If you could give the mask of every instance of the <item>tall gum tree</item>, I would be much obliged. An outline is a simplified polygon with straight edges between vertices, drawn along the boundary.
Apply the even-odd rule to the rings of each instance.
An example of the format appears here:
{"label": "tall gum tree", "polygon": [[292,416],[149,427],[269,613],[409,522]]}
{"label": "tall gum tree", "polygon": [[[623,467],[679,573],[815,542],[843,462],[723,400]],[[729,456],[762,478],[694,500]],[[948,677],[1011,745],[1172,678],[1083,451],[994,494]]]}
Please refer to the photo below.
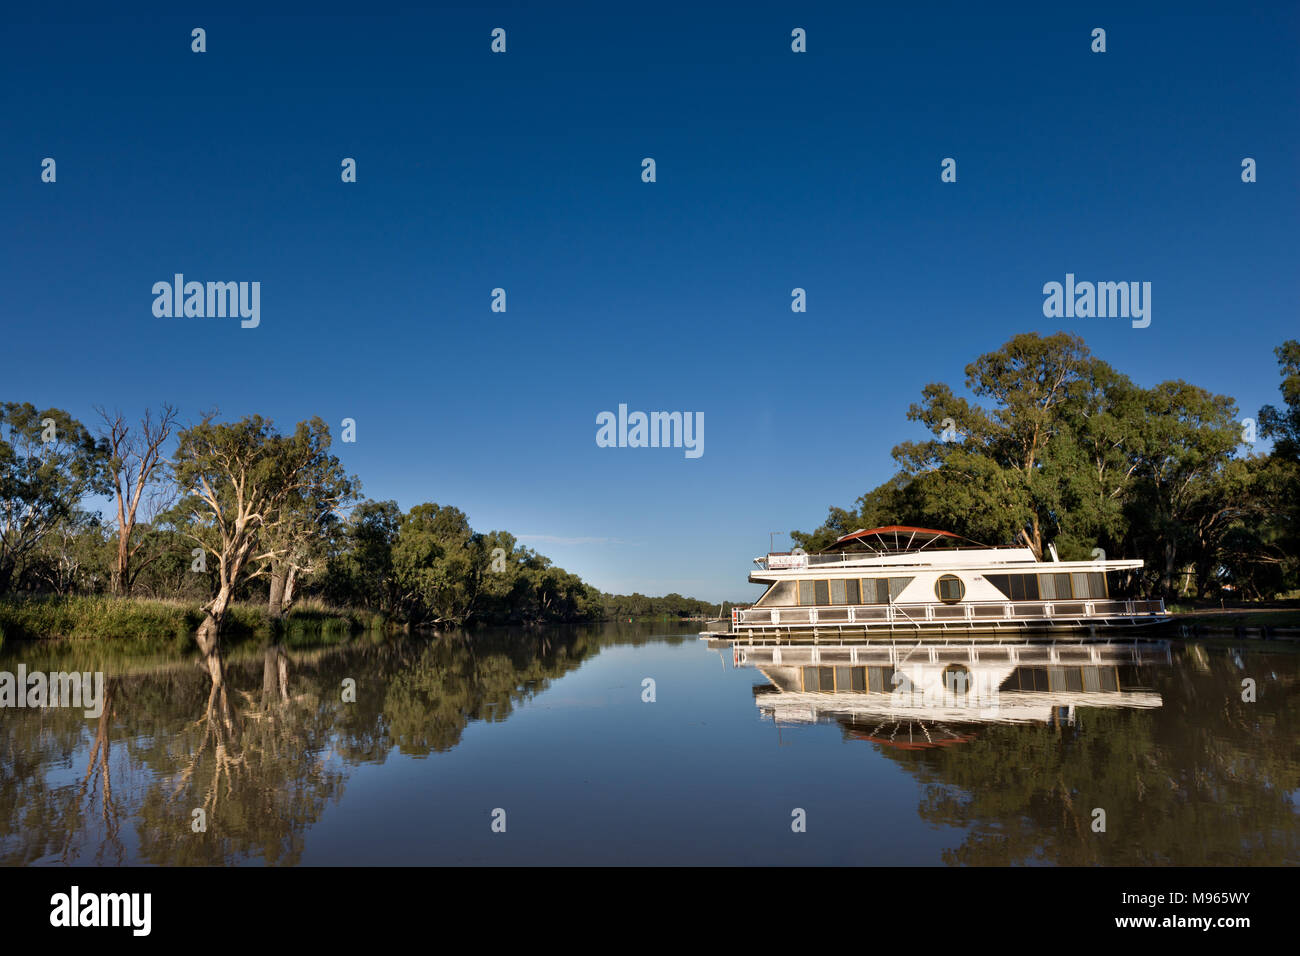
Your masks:
{"label": "tall gum tree", "polygon": [[319,475],[330,468],[329,429],[319,417],[299,424],[292,435],[277,434],[271,421],[255,415],[233,423],[216,423],[211,415],[179,434],[174,466],[175,479],[188,495],[182,503],[190,518],[188,534],[216,562],[216,593],[204,607],[205,616],[195,637],[213,683],[208,711],[217,710],[228,726],[235,720],[225,684],[220,640],[223,623],[237,587],[255,562],[274,558],[277,548],[258,554],[259,542],[273,540],[290,513],[289,506],[301,496],[313,495]]}
{"label": "tall gum tree", "polygon": [[[116,499],[117,525],[117,544],[114,589],[120,595],[129,597],[136,576],[148,560],[135,566],[135,558],[145,544],[135,532],[139,510],[148,493],[158,488],[166,463],[162,450],[176,425],[177,412],[171,405],[163,405],[156,419],[147,408],[137,429],[133,429],[121,412],[109,412],[101,407],[96,409],[103,423],[101,433],[108,457],[107,471]],[[156,513],[167,505],[164,499],[148,502]]]}
{"label": "tall gum tree", "polygon": [[966,534],[995,542],[1009,532],[1041,558],[1047,537],[1055,528],[1054,514],[1059,513],[1059,487],[1046,477],[1042,465],[1061,426],[1065,406],[1078,396],[1094,359],[1080,337],[1061,332],[1046,337],[1033,333],[1018,334],[996,351],[984,354],[966,367],[966,385],[974,397],[991,400],[992,408],[984,408],[954,394],[948,385],[934,382],[923,389],[923,402],[910,406],[908,418],[922,423],[938,437],[923,443],[901,443],[892,453],[908,475],[920,478],[927,501],[939,516],[961,526]]}
{"label": "tall gum tree", "polygon": [[299,476],[300,486],[285,498],[267,523],[263,552],[263,568],[269,579],[268,616],[277,621],[292,606],[299,575],[312,573],[324,559],[326,542],[341,520],[340,509],[359,496],[360,480],[354,476],[346,476],[339,459],[323,452],[311,460]]}

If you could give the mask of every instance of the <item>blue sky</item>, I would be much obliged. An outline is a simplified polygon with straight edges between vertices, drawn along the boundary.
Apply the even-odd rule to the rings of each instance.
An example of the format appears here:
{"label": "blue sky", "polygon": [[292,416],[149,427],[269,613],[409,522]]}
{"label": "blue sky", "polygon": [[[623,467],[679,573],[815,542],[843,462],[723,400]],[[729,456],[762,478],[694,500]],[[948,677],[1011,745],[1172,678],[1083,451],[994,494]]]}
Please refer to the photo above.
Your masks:
{"label": "blue sky", "polygon": [[[227,419],[258,412],[285,427],[310,416],[357,420],[357,443],[335,447],[370,497],[457,505],[479,530],[505,529],[603,589],[753,599],[744,575],[772,531],[807,528],[893,474],[892,445],[922,435],[905,413],[927,381],[961,382],[964,364],[1022,331],[1076,331],[1101,356],[1145,385],[1176,377],[1234,396],[1245,416],[1278,399],[1274,346],[1298,334],[1296,252],[1300,6],[1092,4],[927,5],[898,11],[845,4],[656,5],[491,6],[332,13],[325,3],[286,17],[232,4],[177,14],[177,6],[6,8],[0,45],[0,323],[5,359],[2,398],[65,408],[89,423],[99,402],[133,413],[169,400],[190,420],[215,405]],[[1081,279],[1152,282],[1152,326],[1134,330],[1125,319],[1043,319],[1041,287],[1070,271]],[[242,330],[237,319],[155,318],[151,285],[180,272],[194,280],[261,282],[261,326]],[[691,461],[678,449],[597,448],[595,417],[618,407],[704,412],[705,455]],[[507,53],[489,52],[492,28],[507,29]],[[807,29],[808,53],[790,52],[792,28]],[[792,288],[807,289],[808,313],[790,312]],[[957,159],[957,183],[940,183],[942,158]],[[1258,183],[1241,183],[1242,158],[1258,161]],[[1090,52],[1092,28],[1107,29],[1107,53]],[[340,182],[342,158],[357,159],[357,183]],[[492,288],[507,289],[507,313],[490,312]],[[207,53],[191,53],[191,28],[207,30]],[[40,182],[42,158],[57,160],[57,183]],[[641,182],[642,158],[657,160],[657,183]]]}

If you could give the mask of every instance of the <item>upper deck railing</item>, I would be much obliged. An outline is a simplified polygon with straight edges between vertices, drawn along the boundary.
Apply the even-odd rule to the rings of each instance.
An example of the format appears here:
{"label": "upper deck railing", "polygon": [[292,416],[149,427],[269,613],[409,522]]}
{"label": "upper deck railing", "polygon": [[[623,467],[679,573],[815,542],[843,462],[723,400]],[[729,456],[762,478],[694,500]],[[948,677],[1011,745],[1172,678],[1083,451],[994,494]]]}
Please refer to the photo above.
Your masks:
{"label": "upper deck railing", "polygon": [[761,570],[795,570],[809,567],[831,565],[841,565],[847,562],[875,558],[904,556],[913,554],[927,556],[935,554],[960,551],[1021,550],[1023,549],[997,549],[978,547],[959,547],[953,546],[940,549],[905,551],[872,551],[817,553],[794,552],[774,553],[754,558],[754,562]]}

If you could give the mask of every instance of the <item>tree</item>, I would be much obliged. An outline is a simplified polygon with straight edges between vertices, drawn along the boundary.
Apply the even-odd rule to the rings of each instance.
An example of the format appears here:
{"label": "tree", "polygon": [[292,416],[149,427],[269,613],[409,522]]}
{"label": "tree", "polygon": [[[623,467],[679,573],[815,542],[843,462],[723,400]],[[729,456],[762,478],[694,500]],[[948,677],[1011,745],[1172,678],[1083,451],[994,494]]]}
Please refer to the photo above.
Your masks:
{"label": "tree", "polygon": [[99,593],[109,580],[111,563],[111,544],[106,538],[99,514],[78,509],[60,521],[33,551],[26,562],[23,577],[26,582],[65,596],[75,593]]}
{"label": "tree", "polygon": [[397,604],[396,583],[393,570],[393,550],[403,515],[396,501],[376,501],[366,500],[357,504],[335,532],[335,545],[327,560],[322,590],[327,598],[337,604],[363,607],[394,615]]}
{"label": "tree", "polygon": [[1284,556],[1276,586],[1279,591],[1300,586],[1300,341],[1288,340],[1275,350],[1283,378],[1280,388],[1285,407],[1266,406],[1259,411],[1262,436],[1273,440],[1269,487],[1284,503],[1274,511],[1266,536]]}
{"label": "tree", "polygon": [[208,667],[213,686],[208,709],[218,708],[228,724],[234,719],[225,686],[220,644],[221,627],[237,587],[252,562],[273,558],[276,548],[259,555],[253,553],[261,535],[273,536],[288,514],[285,506],[299,496],[312,494],[320,475],[330,470],[328,451],[330,440],[327,426],[319,417],[299,424],[291,437],[275,433],[272,422],[255,415],[231,424],[215,423],[211,414],[197,424],[179,433],[174,470],[178,484],[188,493],[182,505],[192,518],[188,533],[215,560],[217,593],[204,606],[205,617],[197,630],[196,641]]}
{"label": "tree", "polygon": [[1284,378],[1280,387],[1286,407],[1280,409],[1270,404],[1260,409],[1259,418],[1263,437],[1274,439],[1275,455],[1293,462],[1300,462],[1300,340],[1288,340],[1274,350]]}
{"label": "tree", "polygon": [[921,507],[961,533],[992,543],[1014,536],[1041,558],[1047,537],[1055,533],[1061,508],[1060,485],[1044,464],[1063,425],[1064,409],[1083,389],[1095,362],[1080,337],[1061,332],[1044,338],[1033,332],[1015,336],[999,350],[985,354],[966,367],[966,385],[977,398],[991,398],[994,407],[986,409],[955,395],[947,384],[933,383],[923,388],[923,403],[910,406],[908,418],[921,421],[939,438],[921,443],[905,442],[892,452],[909,476],[924,478],[919,488]]}
{"label": "tree", "polygon": [[[150,409],[146,409],[138,429],[133,431],[121,412],[109,413],[101,407],[96,409],[104,424],[102,435],[108,454],[107,470],[111,479],[116,499],[117,517],[117,549],[114,588],[119,595],[129,596],[140,567],[132,568],[133,561],[144,545],[143,537],[135,535],[137,513],[147,489],[154,487],[163,464],[162,447],[170,436],[178,414],[170,405],[163,405],[156,422]],[[164,509],[165,501],[158,499],[150,503],[151,517]],[[156,554],[144,564],[157,558]]]}
{"label": "tree", "polygon": [[487,561],[481,536],[473,532],[465,515],[455,507],[426,503],[411,508],[400,526],[393,552],[393,567],[399,596],[398,603],[413,624],[426,623],[460,625],[469,619],[474,610]]}
{"label": "tree", "polygon": [[298,476],[298,487],[287,495],[264,524],[266,539],[262,542],[264,569],[269,578],[268,615],[278,620],[293,603],[298,575],[313,573],[325,554],[325,542],[340,519],[338,512],[344,503],[357,497],[360,485],[358,478],[346,476],[338,457],[324,453],[329,444],[329,436],[326,430],[321,454],[312,457]]}
{"label": "tree", "polygon": [[1213,512],[1221,501],[1221,473],[1228,464],[1241,441],[1233,400],[1179,380],[1162,383],[1144,393],[1145,414],[1139,440],[1136,487],[1129,503],[1130,521],[1144,555],[1152,559],[1161,592],[1167,596],[1176,594],[1176,578],[1182,563],[1194,561],[1203,539],[1199,540],[1197,526],[1207,511]]}
{"label": "tree", "polygon": [[1147,585],[1170,597],[1195,580],[1197,594],[1205,598],[1230,581],[1258,595],[1278,590],[1295,575],[1294,503],[1300,494],[1287,492],[1287,474],[1300,474],[1295,462],[1300,386],[1300,344],[1290,343],[1279,349],[1287,408],[1260,411],[1265,432],[1278,440],[1270,460],[1236,458],[1240,437],[1234,401],[1180,380],[1145,389],[1090,354],[1078,338],[1058,333],[1052,336],[1021,335],[966,367],[966,383],[974,395],[993,399],[989,410],[970,403],[942,383],[928,384],[908,417],[924,422],[938,440],[900,444],[893,451],[904,470],[895,478],[858,499],[855,512],[832,507],[824,524],[812,533],[791,532],[804,549],[820,549],[854,528],[896,523],[941,527],[992,545],[1018,540],[1041,558],[1046,542],[1053,541],[1065,560],[1087,559],[1096,548],[1143,557]]}
{"label": "tree", "polygon": [[72,515],[85,495],[108,491],[103,468],[106,453],[82,424],[61,409],[38,410],[29,403],[1,403],[0,412],[0,594],[10,589],[21,563],[60,522]]}

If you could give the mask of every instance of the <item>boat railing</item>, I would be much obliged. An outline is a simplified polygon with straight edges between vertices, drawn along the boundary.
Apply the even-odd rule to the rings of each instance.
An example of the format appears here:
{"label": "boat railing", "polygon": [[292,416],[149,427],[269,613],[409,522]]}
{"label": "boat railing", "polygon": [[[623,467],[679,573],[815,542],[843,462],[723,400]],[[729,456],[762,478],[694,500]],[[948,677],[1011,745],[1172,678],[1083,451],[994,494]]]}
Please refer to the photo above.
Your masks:
{"label": "boat railing", "polygon": [[[754,563],[762,570],[796,570],[811,567],[840,565],[850,562],[882,557],[916,554],[933,554],[934,550],[924,551],[920,549],[912,551],[869,551],[822,553],[788,552],[782,553],[774,553],[754,558]],[[992,549],[972,547],[948,547],[943,552],[958,551],[987,551]]]}
{"label": "boat railing", "polygon": [[1164,600],[1111,599],[1083,600],[1061,601],[1013,601],[912,604],[763,607],[733,609],[732,620],[735,627],[837,626],[887,623],[904,627],[924,627],[947,624],[1066,620],[1159,617],[1165,614]]}

